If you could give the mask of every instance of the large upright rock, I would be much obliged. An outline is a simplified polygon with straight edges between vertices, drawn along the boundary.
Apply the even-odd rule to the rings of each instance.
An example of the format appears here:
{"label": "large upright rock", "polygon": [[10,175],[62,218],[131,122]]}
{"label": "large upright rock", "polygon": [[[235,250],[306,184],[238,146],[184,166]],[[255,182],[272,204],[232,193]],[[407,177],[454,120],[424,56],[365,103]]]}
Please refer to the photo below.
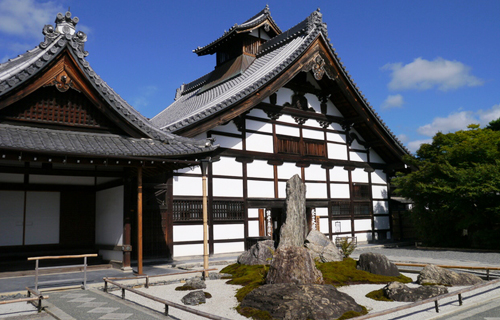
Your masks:
{"label": "large upright rock", "polygon": [[381,254],[369,252],[370,253],[362,253],[359,257],[358,263],[357,265],[357,269],[369,272],[375,274],[387,276],[399,276],[399,271],[396,265],[390,261],[387,257]]}
{"label": "large upright rock", "polygon": [[289,283],[302,284],[322,284],[323,280],[322,273],[316,268],[315,263],[306,248],[293,246],[289,246],[278,249],[271,263],[266,280],[267,284]]}
{"label": "large upright rock", "polygon": [[239,256],[237,260],[238,263],[248,265],[269,265],[273,257],[275,251],[274,244],[274,240],[267,240],[263,241],[260,241],[255,244],[247,251],[246,251]]}
{"label": "large upright rock", "polygon": [[427,265],[420,273],[417,279],[417,283],[422,284],[431,285],[429,284],[436,285],[459,286],[465,286],[477,284],[483,282],[483,280],[477,276],[471,274],[463,273],[459,273],[449,270],[433,265]]}
{"label": "large upright rock", "polygon": [[306,218],[306,187],[298,175],[295,175],[287,181],[286,190],[286,211],[281,228],[278,249],[283,247],[292,246],[302,247],[308,232],[308,228]]}
{"label": "large upright rock", "polygon": [[342,261],[343,257],[338,248],[334,245],[332,241],[322,233],[316,230],[311,230],[306,238],[304,246],[309,249],[310,253],[314,260],[318,260],[322,262]]}

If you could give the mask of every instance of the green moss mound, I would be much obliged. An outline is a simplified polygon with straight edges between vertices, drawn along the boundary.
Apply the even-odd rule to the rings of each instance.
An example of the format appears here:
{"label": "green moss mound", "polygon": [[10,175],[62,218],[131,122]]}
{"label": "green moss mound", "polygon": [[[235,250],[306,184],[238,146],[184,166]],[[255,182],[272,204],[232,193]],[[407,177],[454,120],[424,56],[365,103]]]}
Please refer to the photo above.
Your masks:
{"label": "green moss mound", "polygon": [[248,318],[251,318],[257,320],[273,320],[272,316],[271,315],[268,311],[264,311],[257,309],[249,307],[242,307],[238,306],[236,309],[240,314]]}
{"label": "green moss mound", "polygon": [[403,275],[396,277],[377,275],[364,271],[356,269],[356,261],[350,258],[347,258],[342,261],[322,263],[316,263],[316,267],[322,272],[325,284],[331,284],[335,286],[340,286],[356,284],[382,284],[394,281],[398,281],[404,283],[408,283],[412,282],[412,279]]}
{"label": "green moss mound", "polygon": [[366,293],[366,297],[377,301],[385,301],[390,302],[394,301],[394,300],[387,298],[384,294],[383,288],[378,290],[372,291],[367,294]]}
{"label": "green moss mound", "polygon": [[204,292],[205,298],[208,299],[212,298],[212,295],[210,293],[206,292]]}
{"label": "green moss mound", "polygon": [[360,312],[354,311],[349,311],[345,313],[340,317],[336,320],[343,320],[352,318],[364,315],[368,313],[368,311],[365,306],[361,306],[363,309],[364,310]]}
{"label": "green moss mound", "polygon": [[224,268],[219,272],[224,273],[231,274],[231,279],[226,283],[231,284],[240,285],[244,286],[237,291],[236,296],[238,302],[241,302],[247,294],[261,285],[265,284],[265,280],[270,266],[264,265],[252,265],[233,264]]}
{"label": "green moss mound", "polygon": [[191,286],[178,286],[180,287],[176,287],[175,290],[177,291],[181,291],[196,290],[196,289]]}

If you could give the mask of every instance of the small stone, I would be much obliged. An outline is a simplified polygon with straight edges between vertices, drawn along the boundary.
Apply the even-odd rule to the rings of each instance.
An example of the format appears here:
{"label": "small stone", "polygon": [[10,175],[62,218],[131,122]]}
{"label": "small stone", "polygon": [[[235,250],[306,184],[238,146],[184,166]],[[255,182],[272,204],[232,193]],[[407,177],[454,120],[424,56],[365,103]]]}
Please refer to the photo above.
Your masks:
{"label": "small stone", "polygon": [[484,281],[479,277],[471,274],[465,273],[459,273],[439,267],[435,265],[427,265],[420,273],[417,279],[417,283],[422,284],[428,284],[452,286],[462,286],[475,285]]}
{"label": "small stone", "polygon": [[441,286],[422,286],[415,288],[411,288],[399,282],[391,282],[383,288],[384,294],[387,298],[395,301],[408,302],[413,302],[422,300],[448,293],[447,287]]}
{"label": "small stone", "polygon": [[255,244],[247,251],[241,254],[238,258],[238,263],[248,265],[269,265],[273,257],[275,251],[274,244],[274,240],[266,240],[264,241],[260,241]]}
{"label": "small stone", "polygon": [[399,276],[399,271],[396,265],[390,261],[387,257],[381,254],[369,252],[370,253],[362,253],[359,257],[357,265],[357,269],[369,272],[373,274],[388,276]]}
{"label": "small stone", "polygon": [[206,299],[205,294],[202,290],[197,290],[199,291],[195,291],[191,292],[182,298],[181,301],[186,305],[193,305],[193,306],[201,304],[206,303]]}

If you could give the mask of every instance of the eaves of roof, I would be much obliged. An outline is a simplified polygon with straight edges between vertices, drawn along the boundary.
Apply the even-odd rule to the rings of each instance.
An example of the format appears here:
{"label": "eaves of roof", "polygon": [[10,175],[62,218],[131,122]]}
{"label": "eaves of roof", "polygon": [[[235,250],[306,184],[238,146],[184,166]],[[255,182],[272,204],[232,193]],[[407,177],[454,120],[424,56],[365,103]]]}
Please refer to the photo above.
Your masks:
{"label": "eaves of roof", "polygon": [[193,50],[193,52],[201,56],[206,54],[213,53],[212,51],[213,47],[229,39],[234,36],[238,33],[256,27],[266,20],[267,20],[273,29],[279,34],[282,32],[275,22],[270,13],[269,7],[267,5],[264,9],[251,18],[239,25],[237,24],[233,25],[228,31],[225,31],[223,35],[210,43],[202,47],[198,47],[197,49]]}
{"label": "eaves of roof", "polygon": [[0,99],[20,87],[34,77],[53,61],[66,49],[71,55],[77,63],[86,78],[92,86],[116,113],[122,117],[127,123],[148,138],[156,140],[159,142],[175,145],[182,143],[186,145],[186,148],[201,148],[204,150],[198,152],[206,152],[214,149],[218,146],[212,146],[210,141],[198,141],[194,139],[178,136],[168,132],[161,131],[153,125],[122,98],[104,81],[96,73],[85,58],[88,54],[83,48],[83,42],[86,41],[86,36],[80,32],[73,35],[69,34],[63,34],[53,31],[46,33],[47,25],[44,29],[45,41],[35,48],[23,54],[0,65]]}

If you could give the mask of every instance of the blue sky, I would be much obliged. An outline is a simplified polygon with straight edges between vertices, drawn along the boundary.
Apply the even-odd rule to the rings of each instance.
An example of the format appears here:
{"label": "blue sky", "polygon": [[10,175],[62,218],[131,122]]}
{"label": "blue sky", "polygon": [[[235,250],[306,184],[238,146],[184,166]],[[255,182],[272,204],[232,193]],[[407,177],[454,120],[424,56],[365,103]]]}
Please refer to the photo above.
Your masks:
{"label": "blue sky", "polygon": [[176,88],[211,71],[215,65],[215,56],[198,57],[191,51],[214,40],[236,23],[242,23],[269,4],[272,16],[283,32],[298,23],[319,7],[327,24],[331,42],[354,80],[371,104],[390,128],[412,151],[416,151],[421,142],[428,142],[437,131],[449,132],[464,129],[471,123],[485,124],[500,117],[500,18],[500,0],[463,1],[459,0],[381,1],[366,0],[336,1],[237,1],[194,1],[68,0],[62,1],[0,0],[0,61],[3,62],[33,48],[43,40],[42,29],[45,24],[53,24],[57,13],[66,11],[70,6],[72,14],[80,19],[77,29],[87,33],[88,39],[85,48],[89,53],[87,59],[95,71],[120,95],[147,117],[153,117],[173,101]]}

